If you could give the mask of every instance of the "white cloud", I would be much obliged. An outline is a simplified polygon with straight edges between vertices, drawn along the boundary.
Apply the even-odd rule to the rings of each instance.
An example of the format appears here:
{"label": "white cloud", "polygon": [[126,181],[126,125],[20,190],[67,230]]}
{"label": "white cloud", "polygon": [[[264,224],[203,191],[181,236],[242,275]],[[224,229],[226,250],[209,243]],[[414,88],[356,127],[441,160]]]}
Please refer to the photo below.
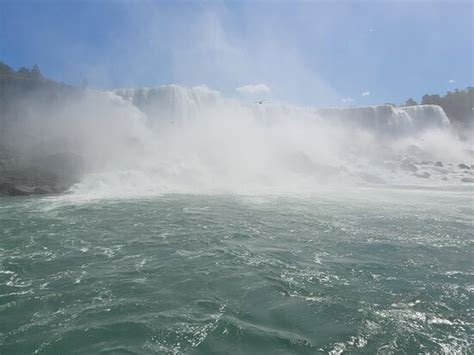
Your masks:
{"label": "white cloud", "polygon": [[365,97],[368,96],[370,96],[371,92],[370,94],[370,91],[365,91],[367,92],[363,92],[361,95]]}
{"label": "white cloud", "polygon": [[241,94],[259,95],[268,93],[271,91],[270,87],[264,84],[260,83],[261,84],[257,84],[251,85],[253,84],[246,85],[236,88],[236,91]]}
{"label": "white cloud", "polygon": [[455,80],[451,79],[447,82],[449,82],[451,84],[455,82]]}
{"label": "white cloud", "polygon": [[350,97],[346,97],[348,98],[343,98],[340,100],[344,103],[353,103],[354,101],[354,99]]}

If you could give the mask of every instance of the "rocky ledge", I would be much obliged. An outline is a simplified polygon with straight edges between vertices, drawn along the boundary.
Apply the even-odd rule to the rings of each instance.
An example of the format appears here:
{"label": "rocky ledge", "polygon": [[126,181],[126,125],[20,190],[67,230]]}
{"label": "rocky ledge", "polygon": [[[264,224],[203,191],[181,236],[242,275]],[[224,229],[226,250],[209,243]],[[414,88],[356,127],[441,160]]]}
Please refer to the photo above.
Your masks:
{"label": "rocky ledge", "polygon": [[74,184],[78,182],[81,175],[83,163],[80,157],[71,153],[61,153],[53,154],[26,162],[15,159],[12,155],[6,154],[4,149],[2,156],[0,156],[0,196],[19,196],[60,194],[65,192]]}

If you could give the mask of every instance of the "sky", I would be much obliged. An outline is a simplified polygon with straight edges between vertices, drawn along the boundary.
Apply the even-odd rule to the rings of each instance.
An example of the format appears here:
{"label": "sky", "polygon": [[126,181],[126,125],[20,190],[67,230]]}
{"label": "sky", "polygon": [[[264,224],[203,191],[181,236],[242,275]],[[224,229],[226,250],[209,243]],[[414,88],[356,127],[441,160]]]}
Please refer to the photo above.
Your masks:
{"label": "sky", "polygon": [[398,104],[410,97],[420,100],[427,93],[443,94],[448,90],[473,86],[473,1],[376,1],[240,1],[62,0],[0,0],[0,60],[15,68],[38,64],[44,76],[76,86],[85,78],[91,87],[102,89],[125,87],[157,86],[174,83],[188,86],[205,85],[225,95],[245,99],[264,99],[310,106],[360,106],[390,102]]}

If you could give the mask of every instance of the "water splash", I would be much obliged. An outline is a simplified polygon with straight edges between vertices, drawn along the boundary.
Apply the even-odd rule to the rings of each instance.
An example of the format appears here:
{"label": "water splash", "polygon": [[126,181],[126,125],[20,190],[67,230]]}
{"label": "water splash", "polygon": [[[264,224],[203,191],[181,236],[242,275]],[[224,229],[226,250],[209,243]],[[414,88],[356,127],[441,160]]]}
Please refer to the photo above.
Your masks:
{"label": "water splash", "polygon": [[[468,149],[470,142],[462,142],[452,129],[448,118],[440,107],[432,105],[408,107],[377,106],[353,108],[326,108],[322,109],[269,103],[261,104],[248,103],[224,97],[220,93],[203,86],[191,88],[170,85],[156,88],[124,89],[91,95],[100,102],[102,125],[107,126],[111,133],[106,144],[101,143],[101,137],[88,137],[89,146],[93,148],[89,155],[100,156],[101,161],[96,160],[90,172],[71,190],[77,193],[113,195],[152,195],[164,193],[270,193],[315,191],[327,185],[370,184],[390,183],[395,184],[460,184],[463,178],[472,176],[470,169],[460,169],[456,166],[462,162],[472,163],[474,153]],[[436,165],[437,161],[443,161],[443,168]]]}

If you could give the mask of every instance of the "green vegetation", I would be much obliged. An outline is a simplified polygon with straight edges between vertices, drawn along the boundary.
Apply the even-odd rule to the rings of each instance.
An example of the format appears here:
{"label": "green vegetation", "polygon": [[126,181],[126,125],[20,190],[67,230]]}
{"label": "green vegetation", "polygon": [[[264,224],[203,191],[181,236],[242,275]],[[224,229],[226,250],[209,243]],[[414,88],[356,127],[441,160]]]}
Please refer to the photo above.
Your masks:
{"label": "green vegetation", "polygon": [[30,69],[23,67],[17,70],[19,71],[14,71],[11,67],[4,63],[0,61],[0,80],[4,81],[7,80],[44,80],[44,79],[37,64],[36,64]]}

